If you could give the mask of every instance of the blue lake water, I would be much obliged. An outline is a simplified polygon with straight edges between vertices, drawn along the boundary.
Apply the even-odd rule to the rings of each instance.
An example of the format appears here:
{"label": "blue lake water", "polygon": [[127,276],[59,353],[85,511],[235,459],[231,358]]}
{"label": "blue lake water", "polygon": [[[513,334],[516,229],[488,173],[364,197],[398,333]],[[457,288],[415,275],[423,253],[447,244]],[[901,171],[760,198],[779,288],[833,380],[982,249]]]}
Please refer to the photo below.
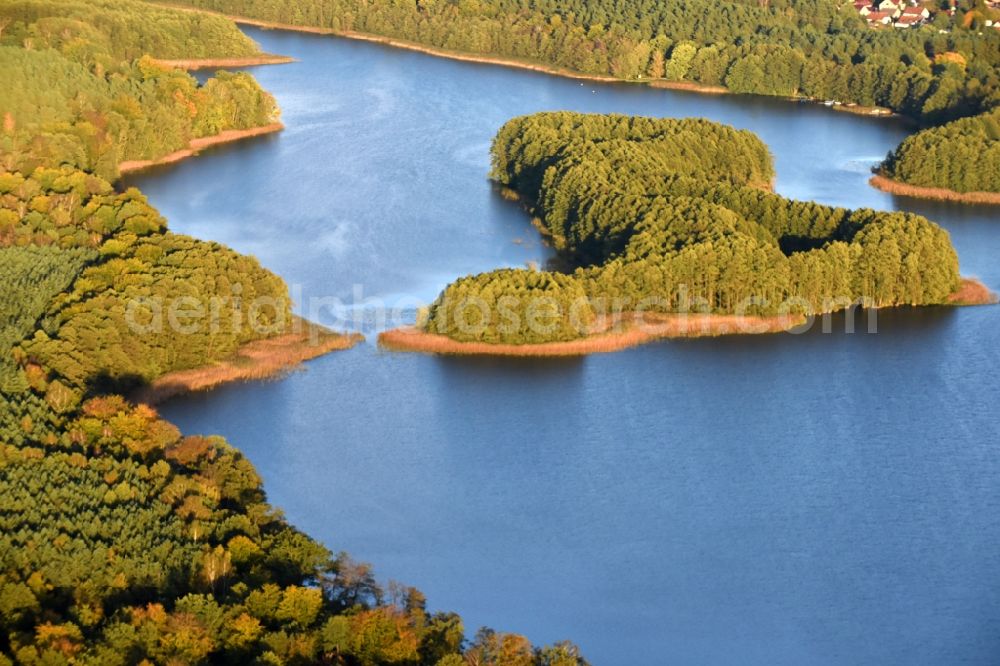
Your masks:
{"label": "blue lake water", "polygon": [[[380,576],[418,586],[434,608],[460,611],[470,634],[481,625],[523,633],[537,643],[572,638],[594,664],[996,664],[1000,656],[1000,308],[910,309],[878,313],[878,333],[845,334],[843,317],[799,335],[668,341],[609,355],[545,360],[447,358],[379,351],[372,343],[319,359],[279,381],[231,386],[170,401],[160,411],[188,433],[222,433],[257,465],[270,498],[297,525],[329,546],[374,563]],[[549,258],[523,211],[498,195],[487,180],[489,143],[498,126],[514,115],[553,109],[706,118],[757,131],[774,153],[781,194],[838,205],[916,211],[949,229],[966,273],[1000,289],[1000,210],[896,198],[867,186],[868,169],[908,133],[900,123],[771,99],[706,96],[627,85],[584,83],[531,72],[451,61],[371,44],[318,36],[247,29],[266,51],[295,56],[296,64],[252,69],[281,104],[286,130],[131,178],[178,230],[253,254],[290,283],[304,314],[317,297],[339,300],[347,309],[317,311],[322,321],[373,330],[376,303],[402,307],[404,320],[456,276]]]}

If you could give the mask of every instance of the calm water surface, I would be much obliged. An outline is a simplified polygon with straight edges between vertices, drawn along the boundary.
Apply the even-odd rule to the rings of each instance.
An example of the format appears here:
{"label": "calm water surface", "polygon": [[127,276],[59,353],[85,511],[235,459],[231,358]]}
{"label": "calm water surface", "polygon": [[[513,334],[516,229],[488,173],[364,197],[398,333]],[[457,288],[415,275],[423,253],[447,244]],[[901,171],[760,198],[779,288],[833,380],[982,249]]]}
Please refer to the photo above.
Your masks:
{"label": "calm water surface", "polygon": [[[161,410],[187,432],[221,432],[245,452],[261,472],[270,497],[294,523],[331,546],[375,563],[381,576],[423,588],[436,608],[461,611],[470,633],[483,624],[526,634],[535,642],[575,639],[595,664],[996,664],[1000,658],[1000,308],[905,310],[880,314],[877,334],[822,333],[659,343],[616,354],[569,360],[456,359],[381,352],[371,344],[323,358],[281,381],[234,386],[173,401]],[[518,207],[502,200],[486,181],[489,142],[497,127],[514,115],[553,109],[709,118],[756,131],[774,151],[781,194],[833,204],[917,211],[950,230],[966,273],[1000,289],[1000,220],[996,210],[895,198],[866,186],[867,170],[907,133],[901,124],[768,99],[702,96],[623,85],[601,85],[448,60],[331,38],[251,30],[265,50],[297,57],[297,64],[254,69],[261,83],[278,97],[287,129],[279,135],[209,152],[195,160],[133,178],[177,230],[253,253],[293,285],[304,312],[311,297],[336,297],[353,306],[366,331],[375,298],[395,305],[430,299],[457,275],[544,260],[549,256]]]}

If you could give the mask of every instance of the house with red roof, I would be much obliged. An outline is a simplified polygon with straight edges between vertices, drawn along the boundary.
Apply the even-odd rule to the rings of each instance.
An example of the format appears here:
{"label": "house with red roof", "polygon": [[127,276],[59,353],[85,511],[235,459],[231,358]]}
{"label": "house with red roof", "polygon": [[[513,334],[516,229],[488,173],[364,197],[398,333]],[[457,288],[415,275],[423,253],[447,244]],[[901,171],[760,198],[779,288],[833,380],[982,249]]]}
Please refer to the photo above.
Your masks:
{"label": "house with red roof", "polygon": [[906,16],[914,16],[919,17],[920,20],[927,20],[931,14],[925,7],[919,6],[908,6],[903,8],[901,13],[901,17]]}
{"label": "house with red roof", "polygon": [[876,25],[890,25],[893,21],[893,15],[887,12],[879,11],[872,11],[865,16],[865,18],[869,24]]}
{"label": "house with red roof", "polygon": [[897,17],[893,25],[898,28],[908,28],[912,26],[920,25],[923,21],[923,19],[920,15],[906,14]]}
{"label": "house with red roof", "polygon": [[897,1],[895,0],[881,0],[877,5],[877,10],[880,12],[889,14],[893,18],[899,16],[903,7],[905,6],[905,2],[902,0]]}

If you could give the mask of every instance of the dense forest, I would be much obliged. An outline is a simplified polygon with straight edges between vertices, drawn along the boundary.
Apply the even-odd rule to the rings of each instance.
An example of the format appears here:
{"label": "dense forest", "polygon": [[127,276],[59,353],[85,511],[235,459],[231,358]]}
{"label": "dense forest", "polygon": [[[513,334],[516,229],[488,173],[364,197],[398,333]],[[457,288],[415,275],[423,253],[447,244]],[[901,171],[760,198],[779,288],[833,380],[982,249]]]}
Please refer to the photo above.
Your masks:
{"label": "dense forest", "polygon": [[[9,223],[0,232],[0,243],[89,249],[98,256],[76,275],[75,282],[50,300],[39,326],[19,350],[69,384],[79,386],[98,380],[123,388],[123,383],[148,381],[173,370],[196,367],[232,354],[238,346],[255,338],[283,331],[291,321],[288,292],[280,278],[264,270],[254,258],[239,255],[220,245],[165,232],[165,222],[135,188],[117,195],[105,180],[64,167],[60,170],[40,168],[27,178],[15,173],[0,173],[0,211]],[[212,309],[215,316],[210,325],[194,320],[192,315]],[[180,326],[168,326],[163,320],[172,313]],[[183,307],[170,307],[182,295]]]}
{"label": "dense forest", "polygon": [[584,336],[593,317],[619,311],[684,312],[761,315],[832,312],[859,301],[874,307],[943,303],[959,284],[957,257],[945,230],[914,214],[842,209],[785,199],[764,187],[773,176],[770,154],[756,135],[699,119],[674,120],[559,112],[511,119],[494,138],[492,178],[521,196],[538,216],[538,225],[575,270],[570,274],[504,269],[462,279],[448,286],[428,311],[426,330],[462,341],[521,343],[555,341]]}
{"label": "dense forest", "polygon": [[991,112],[955,121],[919,132],[907,138],[896,150],[891,153],[881,167],[882,174],[894,179],[922,187],[942,187],[958,192],[1000,192],[1000,108]]}
{"label": "dense forest", "polygon": [[257,53],[257,47],[230,22],[220,18],[150,6],[133,0],[101,0],[93,3],[25,0],[0,3],[0,68],[4,73],[4,84],[0,89],[0,168],[28,173],[36,167],[67,165],[112,179],[118,177],[118,166],[122,161],[153,159],[187,146],[191,139],[213,135],[228,129],[246,129],[274,122],[278,112],[274,101],[248,74],[220,72],[203,86],[186,73],[161,67],[149,56],[169,58],[194,52],[194,56]]}
{"label": "dense forest", "polygon": [[187,74],[158,67],[145,55],[239,55],[249,48],[231,22],[122,0],[90,2],[7,2],[0,6],[3,133],[0,145],[0,505],[0,664],[313,664],[437,666],[579,666],[586,663],[572,643],[536,648],[521,636],[482,629],[468,640],[459,615],[430,611],[420,591],[398,584],[380,585],[370,567],[330,551],[290,525],[268,502],[252,465],[219,437],[184,436],[147,406],[130,404],[120,392],[169,372],[223,359],[244,342],[284,332],[290,323],[287,286],[258,263],[223,246],[172,233],[138,190],[116,191],[106,179],[125,156],[155,156],[194,136],[273,117],[274,103],[249,76],[220,74],[201,87]]}
{"label": "dense forest", "polygon": [[145,55],[169,59],[251,56],[259,52],[257,45],[226,19],[201,13],[176,11],[130,0],[5,0],[0,9],[4,43],[22,46],[27,49],[56,49],[72,60],[109,69],[118,62],[136,60]]}

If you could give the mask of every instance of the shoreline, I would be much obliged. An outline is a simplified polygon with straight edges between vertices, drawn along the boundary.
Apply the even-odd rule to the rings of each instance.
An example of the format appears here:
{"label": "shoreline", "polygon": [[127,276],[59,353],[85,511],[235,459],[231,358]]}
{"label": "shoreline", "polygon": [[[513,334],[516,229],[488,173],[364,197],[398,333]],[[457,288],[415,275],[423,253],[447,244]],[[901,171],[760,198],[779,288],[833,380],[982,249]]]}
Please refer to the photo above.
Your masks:
{"label": "shoreline", "polygon": [[[644,83],[650,87],[660,89],[676,90],[694,92],[702,94],[721,95],[735,94],[725,87],[720,85],[715,85],[703,84],[691,81],[676,81],[664,79],[640,79],[636,83]],[[612,79],[618,81],[624,81],[620,79]]]}
{"label": "shoreline", "polygon": [[[630,81],[606,75],[589,75],[550,65],[500,56],[486,56],[456,51],[430,46],[407,40],[354,31],[292,24],[257,19],[201,8],[149,0],[151,4],[169,7],[176,10],[213,15],[228,19],[237,24],[248,25],[260,28],[332,36],[380,44],[450,59],[483,64],[490,64],[530,70],[574,79],[610,83],[633,83]],[[650,83],[649,78],[635,82]],[[665,81],[665,83],[684,83]],[[727,89],[721,89],[728,93]]]}
{"label": "shoreline", "polygon": [[[408,40],[353,31],[314,27],[259,20],[235,15],[220,14],[238,24],[250,25],[264,29],[282,30],[332,36],[379,44],[449,59],[467,62],[504,66],[560,76],[573,79],[607,83],[631,83],[633,82],[605,75],[586,74],[550,65],[500,56],[489,56],[460,52],[422,44]],[[650,80],[638,80],[634,83],[648,83]]]}
{"label": "shoreline", "polygon": [[[502,66],[538,72],[576,80],[605,83],[636,84],[657,88],[716,95],[738,95],[724,86],[704,84],[691,81],[674,81],[666,79],[643,78],[634,80],[618,78],[610,75],[587,74],[549,64],[503,56],[490,56],[451,50],[402,39],[348,30],[339,30],[262,20],[200,8],[178,5],[150,0],[154,3],[184,11],[211,14],[226,18],[238,24],[249,25],[261,28],[333,36],[379,44],[459,61]],[[893,111],[879,107],[855,107],[843,110],[864,116],[882,118],[904,118]],[[825,106],[820,100],[803,97],[784,97],[787,101]],[[781,96],[759,95],[781,99]]]}
{"label": "shoreline", "polygon": [[886,177],[880,174],[875,174],[868,182],[872,187],[891,194],[932,200],[947,201],[970,204],[1000,205],[1000,193],[994,192],[959,192],[945,188],[940,188],[912,185]]}
{"label": "shoreline", "polygon": [[193,156],[206,148],[214,146],[237,141],[247,138],[278,132],[284,129],[284,125],[278,121],[267,125],[247,129],[235,130],[225,130],[215,135],[193,139],[189,142],[188,147],[177,150],[155,159],[147,160],[131,160],[120,162],[118,166],[119,176],[133,173],[156,166],[170,164]]}
{"label": "shoreline", "polygon": [[[428,333],[414,326],[406,326],[384,331],[378,335],[378,347],[393,352],[413,352],[434,354],[521,357],[566,357],[615,352],[664,339],[773,334],[790,331],[808,322],[809,318],[804,315],[749,316],[745,315],[636,313],[619,314],[613,321],[599,325],[598,330],[581,338],[565,341],[519,344],[457,341],[444,335]],[[975,306],[997,304],[1000,298],[976,278],[962,278],[960,287],[942,305],[948,307]]]}
{"label": "shoreline", "polygon": [[136,390],[129,397],[133,402],[154,405],[176,396],[213,389],[221,385],[237,382],[257,381],[283,375],[295,369],[304,362],[331,352],[349,349],[365,339],[361,334],[354,333],[348,334],[336,332],[298,317],[293,317],[292,331],[273,337],[252,341],[243,345],[231,357],[195,368],[171,372]]}
{"label": "shoreline", "polygon": [[413,326],[402,327],[382,332],[378,337],[379,346],[390,351],[430,353],[456,355],[482,355],[536,357],[582,356],[597,353],[615,352],[662,339],[768,334],[788,331],[807,322],[803,315],[755,316],[692,314],[623,313],[624,321],[618,320],[601,330],[575,340],[527,344],[460,342],[443,335],[427,333]]}
{"label": "shoreline", "polygon": [[165,67],[181,69],[190,71],[211,68],[235,68],[262,65],[285,64],[295,62],[295,58],[288,56],[269,54],[264,54],[256,56],[223,58],[185,59],[152,59],[156,64]]}

